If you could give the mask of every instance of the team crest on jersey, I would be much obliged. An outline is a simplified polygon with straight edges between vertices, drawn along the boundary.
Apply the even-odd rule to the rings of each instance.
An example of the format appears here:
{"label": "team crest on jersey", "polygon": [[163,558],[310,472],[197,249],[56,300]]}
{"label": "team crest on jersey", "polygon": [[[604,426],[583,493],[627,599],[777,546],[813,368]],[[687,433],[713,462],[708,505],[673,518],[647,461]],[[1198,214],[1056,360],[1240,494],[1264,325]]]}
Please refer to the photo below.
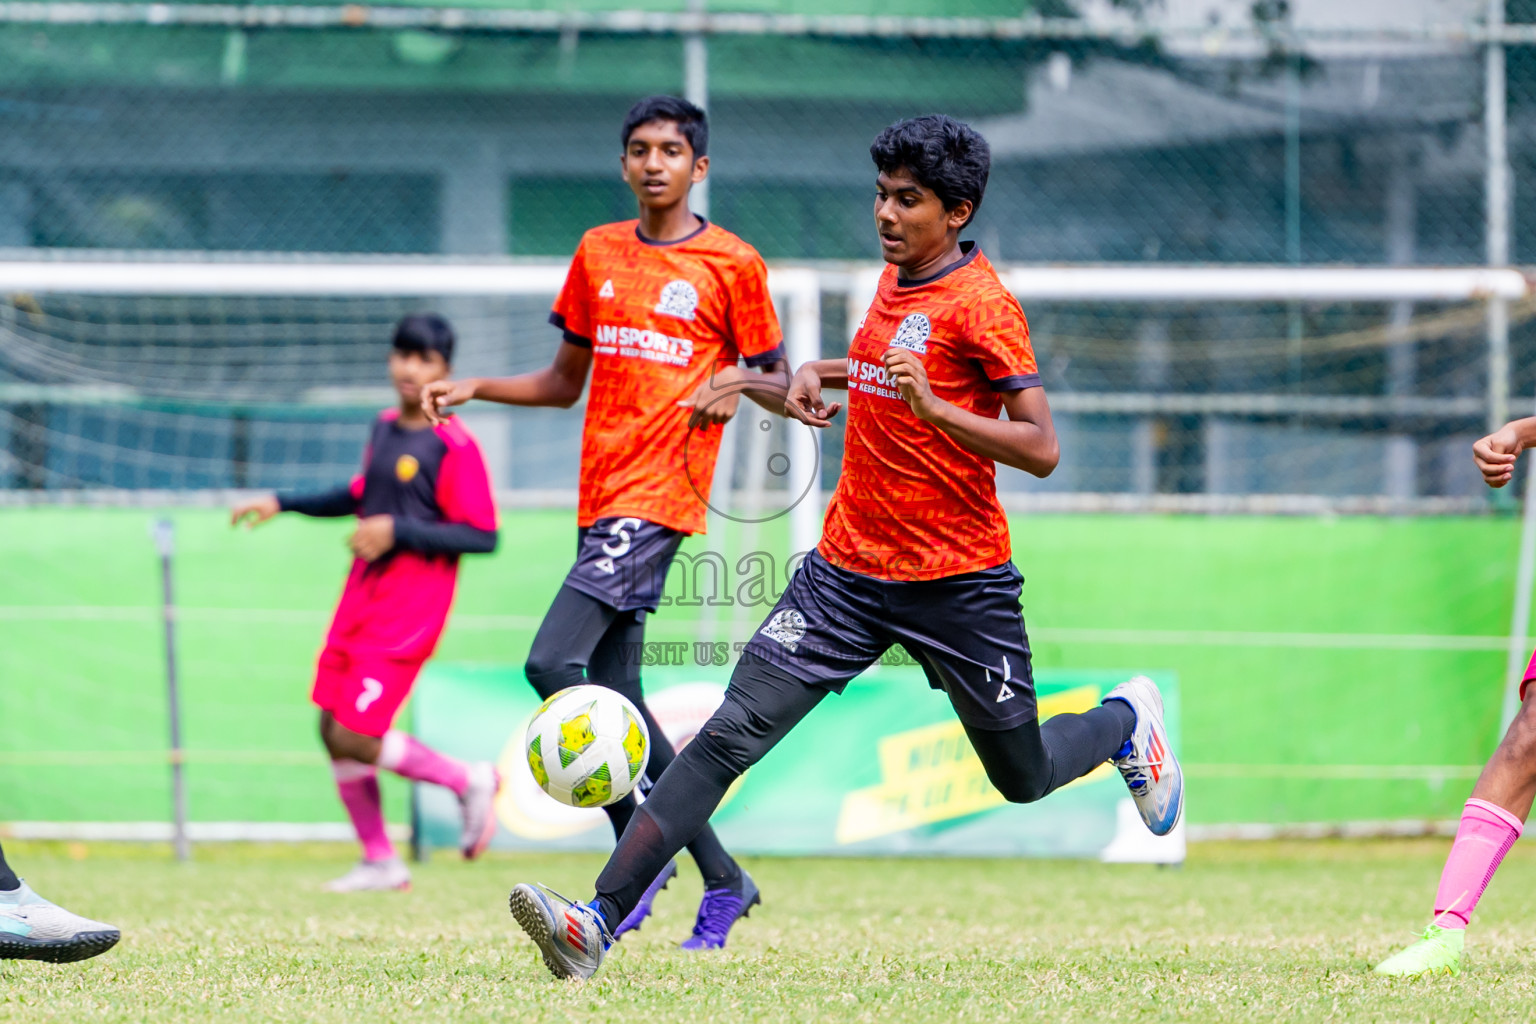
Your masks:
{"label": "team crest on jersey", "polygon": [[418,460],[413,455],[405,454],[400,456],[395,465],[395,472],[398,480],[403,483],[409,483],[418,474],[420,467]]}
{"label": "team crest on jersey", "polygon": [[600,298],[610,299],[615,297],[615,291],[613,283],[611,279],[607,279],[602,285],[598,294]]}
{"label": "team crest on jersey", "polygon": [[806,622],[802,614],[794,609],[785,609],[775,614],[761,630],[761,634],[779,643],[792,652],[796,651],[798,643],[802,640],[806,631]]}
{"label": "team crest on jersey", "polygon": [[907,316],[900,325],[891,342],[891,346],[903,348],[922,354],[926,352],[926,344],[931,332],[931,325],[928,317],[921,313],[914,313]]}
{"label": "team crest on jersey", "polygon": [[666,284],[661,292],[659,301],[655,309],[657,313],[691,321],[695,319],[695,314],[699,299],[697,291],[687,280],[676,279]]}

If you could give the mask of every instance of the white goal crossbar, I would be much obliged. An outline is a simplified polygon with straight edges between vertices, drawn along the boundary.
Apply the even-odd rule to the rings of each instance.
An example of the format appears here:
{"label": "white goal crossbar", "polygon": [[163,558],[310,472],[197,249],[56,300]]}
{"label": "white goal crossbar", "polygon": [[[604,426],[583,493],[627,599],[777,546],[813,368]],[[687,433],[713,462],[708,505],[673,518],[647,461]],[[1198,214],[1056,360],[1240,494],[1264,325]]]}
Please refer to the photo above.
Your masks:
{"label": "white goal crossbar", "polygon": [[[0,260],[0,293],[30,292],[129,295],[354,296],[405,295],[531,295],[557,292],[564,279],[567,262],[482,262],[429,259],[387,260],[319,259],[301,256],[266,259],[171,259],[130,253],[113,260],[60,257]],[[1533,294],[1533,275],[1517,268],[1421,267],[1146,266],[1093,264],[1089,265],[1015,265],[1003,268],[1005,282],[1022,299],[1061,301],[1440,301],[1519,300]],[[794,289],[805,274],[815,276],[820,291],[871,296],[882,267],[785,265],[770,270],[782,288]]]}
{"label": "white goal crossbar", "polygon": [[[23,293],[165,296],[491,296],[556,294],[565,278],[567,262],[462,261],[438,259],[341,259],[306,256],[187,258],[128,253],[109,260],[49,252],[46,258],[0,258],[0,295]],[[1489,411],[1496,418],[1507,411],[1507,304],[1532,298],[1534,277],[1517,268],[1431,267],[1120,266],[1096,265],[1018,265],[1001,268],[1004,281],[1022,301],[1179,303],[1202,302],[1487,302],[1489,309]],[[844,294],[849,305],[848,330],[854,331],[875,292],[883,268],[878,265],[779,265],[770,269],[770,288],[786,308],[786,349],[792,366],[821,357],[821,294]],[[1536,500],[1527,500],[1509,656],[1512,679],[1524,654],[1531,591],[1536,575]],[[792,549],[809,550],[819,537],[821,500],[816,481],[790,514]],[[1063,396],[1081,411],[1158,410],[1180,396]],[[791,459],[804,466],[820,458],[809,430],[791,433]],[[1228,396],[1228,406],[1249,401],[1251,396]]]}

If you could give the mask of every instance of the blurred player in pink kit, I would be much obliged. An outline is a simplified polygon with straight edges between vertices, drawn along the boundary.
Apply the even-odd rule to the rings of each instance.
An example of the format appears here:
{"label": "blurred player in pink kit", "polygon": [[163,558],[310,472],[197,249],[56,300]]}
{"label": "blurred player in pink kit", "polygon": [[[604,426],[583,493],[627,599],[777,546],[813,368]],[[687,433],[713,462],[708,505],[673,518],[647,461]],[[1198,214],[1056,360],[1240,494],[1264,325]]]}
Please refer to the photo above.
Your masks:
{"label": "blurred player in pink kit", "polygon": [[502,780],[490,763],[465,764],[429,748],[391,725],[425,661],[431,656],[449,615],[461,553],[491,553],[497,544],[497,518],[487,470],[477,443],[458,418],[433,426],[419,408],[422,388],[449,375],[455,339],[449,323],[434,314],[415,314],[398,323],[388,363],[401,405],[381,413],[374,423],[360,473],[348,484],[320,494],[266,496],[234,507],[231,522],[259,524],[284,511],[319,517],[358,516],[358,524],[348,543],[355,557],[318,664],[311,700],[320,708],[320,733],[330,755],[337,787],[363,847],[364,859],[346,875],[326,885],[333,892],[410,888],[410,874],[386,833],[377,775],[379,766],[412,780],[446,786],[458,796],[464,811],[463,856],[472,860],[485,850],[495,830],[493,804]]}
{"label": "blurred player in pink kit", "polygon": [[[1374,973],[1390,976],[1413,976],[1439,973],[1460,974],[1466,931],[1474,910],[1503,859],[1522,832],[1536,796],[1536,687],[1536,659],[1533,655],[1520,685],[1521,706],[1505,735],[1481,773],[1464,808],[1455,839],[1442,874],[1433,909],[1433,917],[1420,939],[1377,966]],[[1513,421],[1473,445],[1474,461],[1489,487],[1501,488],[1511,480],[1520,452],[1536,445],[1536,417]]]}

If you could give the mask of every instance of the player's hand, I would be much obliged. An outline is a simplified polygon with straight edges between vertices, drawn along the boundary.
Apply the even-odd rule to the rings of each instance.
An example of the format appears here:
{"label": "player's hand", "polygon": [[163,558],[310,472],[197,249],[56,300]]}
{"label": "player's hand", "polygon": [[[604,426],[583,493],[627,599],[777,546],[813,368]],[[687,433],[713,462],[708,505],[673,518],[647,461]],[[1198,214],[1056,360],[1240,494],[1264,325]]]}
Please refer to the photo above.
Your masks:
{"label": "player's hand", "polygon": [[806,424],[821,428],[827,427],[843,406],[838,402],[826,404],[822,397],[822,380],[813,364],[807,363],[794,375],[785,398],[785,411],[788,416]]}
{"label": "player's hand", "polygon": [[250,528],[265,522],[278,514],[281,511],[277,496],[269,495],[236,505],[231,512],[231,526],[238,526],[243,524]]}
{"label": "player's hand", "polygon": [[687,423],[690,429],[724,424],[732,418],[738,410],[744,377],[739,367],[733,366],[717,367],[707,380],[701,383],[690,398],[677,402],[679,406],[692,410]]}
{"label": "player's hand", "polygon": [[1487,485],[1494,488],[1501,488],[1511,480],[1518,457],[1524,446],[1519,434],[1512,423],[1474,443],[1473,448],[1474,460]]}
{"label": "player's hand", "polygon": [[349,537],[348,544],[354,555],[367,562],[374,562],[392,550],[395,544],[395,533],[392,515],[383,514],[365,517],[360,520],[356,529]]}
{"label": "player's hand", "polygon": [[933,393],[920,355],[905,348],[891,347],[885,351],[882,358],[888,377],[912,410],[921,419],[931,419],[930,414],[940,400]]}
{"label": "player's hand", "polygon": [[475,398],[475,380],[454,381],[446,380],[431,382],[423,387],[421,393],[421,407],[424,414],[432,425],[442,424],[449,414],[445,411],[454,406],[461,405]]}

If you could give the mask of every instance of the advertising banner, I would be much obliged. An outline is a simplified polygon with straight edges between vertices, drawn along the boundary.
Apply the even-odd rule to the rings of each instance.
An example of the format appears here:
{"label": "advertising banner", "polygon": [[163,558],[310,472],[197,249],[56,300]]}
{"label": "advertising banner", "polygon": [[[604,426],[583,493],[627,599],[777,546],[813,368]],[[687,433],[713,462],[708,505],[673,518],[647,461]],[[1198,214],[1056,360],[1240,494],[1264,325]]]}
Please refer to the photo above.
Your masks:
{"label": "advertising banner", "polygon": [[[1117,772],[1109,764],[1033,805],[1011,805],[991,786],[943,692],[932,690],[917,666],[881,664],[854,680],[841,696],[831,695],[731,790],[712,822],[727,848],[744,853],[787,855],[918,855],[1094,857],[1110,860],[1177,862],[1185,855],[1182,828],[1160,841],[1146,832]],[[497,849],[608,850],[615,840],[602,810],[570,808],[540,791],[525,760],[523,732],[540,702],[518,667],[440,664],[429,667],[416,687],[414,728],[424,742],[461,758],[495,761],[507,782],[498,801]],[[722,701],[730,666],[648,665],[644,677],[647,701],[675,747],[687,742]],[[1088,670],[1041,670],[1035,678],[1041,718],[1093,708],[1109,689],[1135,672]],[[452,794],[431,786],[417,788],[420,840],[432,847],[455,847],[460,829],[460,810]],[[1179,743],[1179,700],[1173,673],[1149,672],[1163,691],[1171,739]]]}

